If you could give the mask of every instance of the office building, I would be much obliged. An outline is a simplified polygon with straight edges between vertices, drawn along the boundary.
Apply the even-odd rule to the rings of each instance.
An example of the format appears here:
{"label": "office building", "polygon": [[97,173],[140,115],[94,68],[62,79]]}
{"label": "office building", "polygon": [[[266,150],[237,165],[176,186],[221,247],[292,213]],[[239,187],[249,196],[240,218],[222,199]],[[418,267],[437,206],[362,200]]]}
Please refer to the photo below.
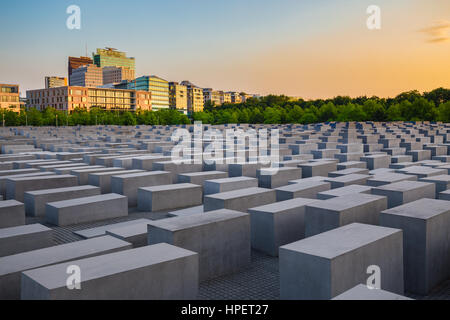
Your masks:
{"label": "office building", "polygon": [[140,110],[151,110],[151,93],[145,91],[125,90],[89,87],[73,86],[67,86],[58,88],[34,90],[27,91],[27,95],[28,107],[35,108],[39,110],[43,110],[48,107],[52,107],[58,110],[62,110],[70,112],[77,108],[81,108],[89,110],[92,107],[97,107],[108,110],[135,111]]}
{"label": "office building", "polygon": [[114,84],[118,84],[123,82],[121,81],[131,80],[129,79],[134,79],[135,75],[135,71],[132,69],[127,68],[123,67],[108,66],[102,68],[103,74],[103,85]]}
{"label": "office building", "polygon": [[0,107],[2,110],[5,109],[10,110],[16,112],[20,112],[20,107],[21,105],[19,91],[19,86],[17,85],[5,84],[0,84]]}
{"label": "office building", "polygon": [[203,89],[195,85],[188,81],[184,81],[180,84],[187,87],[188,99],[188,114],[192,114],[194,112],[199,112],[203,111],[204,106]]}
{"label": "office building", "polygon": [[126,56],[126,53],[118,51],[113,48],[106,48],[104,49],[97,49],[96,53],[93,54],[93,63],[97,66],[101,68],[106,67],[120,67],[129,71],[125,73],[128,76],[122,80],[133,80],[135,77],[135,58]]}
{"label": "office building", "polygon": [[222,105],[221,104],[221,93],[220,91],[216,91],[210,88],[207,88],[203,89],[204,102],[205,106],[208,101],[209,101],[215,105],[216,106]]}
{"label": "office building", "polygon": [[87,57],[69,57],[68,60],[68,71],[69,85],[71,85],[70,81],[70,77],[72,74],[73,70],[85,65],[93,64],[93,60],[91,58]]}
{"label": "office building", "polygon": [[152,100],[152,110],[157,111],[163,109],[169,109],[169,82],[161,78],[154,75],[149,76],[144,76],[137,78],[133,81],[128,82],[128,89],[133,89],[151,92]]}
{"label": "office building", "polygon": [[45,77],[45,87],[46,89],[58,87],[67,86],[68,85],[67,80],[67,78],[63,77],[62,77],[49,76]]}
{"label": "office building", "polygon": [[186,114],[188,113],[188,100],[187,87],[178,83],[179,82],[170,82],[169,85],[169,104],[171,109],[175,109]]}
{"label": "office building", "polygon": [[70,83],[72,86],[93,87],[103,86],[103,70],[95,65],[86,65],[73,70],[71,77],[70,78]]}

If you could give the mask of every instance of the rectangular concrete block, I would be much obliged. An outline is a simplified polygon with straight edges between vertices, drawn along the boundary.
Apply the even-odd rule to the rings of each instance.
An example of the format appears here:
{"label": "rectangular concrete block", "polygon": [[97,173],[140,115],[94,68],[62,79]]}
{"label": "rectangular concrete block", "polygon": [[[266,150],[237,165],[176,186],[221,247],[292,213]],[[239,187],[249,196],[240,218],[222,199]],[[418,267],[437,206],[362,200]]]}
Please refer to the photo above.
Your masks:
{"label": "rectangular concrete block", "polygon": [[316,199],[319,192],[330,190],[331,185],[329,182],[317,181],[302,181],[303,179],[298,182],[299,183],[294,183],[286,186],[280,187],[275,189],[277,201],[283,201],[292,199],[297,198],[305,198]]}
{"label": "rectangular concrete block", "polygon": [[367,185],[373,187],[377,187],[393,183],[404,181],[417,181],[417,177],[413,175],[408,175],[396,173],[384,173],[382,174],[377,174],[375,175],[371,178],[367,180]]}
{"label": "rectangular concrete block", "polygon": [[278,256],[278,250],[280,246],[305,238],[305,229],[304,214],[306,205],[313,203],[318,200],[301,198],[296,198],[289,200],[270,204],[258,207],[248,209],[251,220],[251,238],[252,248],[273,256]]}
{"label": "rectangular concrete block", "polygon": [[118,229],[123,227],[132,225],[137,224],[147,223],[151,220],[147,219],[135,219],[137,220],[133,220],[117,223],[109,224],[91,228],[75,231],[73,233],[85,239],[88,239],[98,237],[105,235],[107,231],[114,229]]}
{"label": "rectangular concrete block", "polygon": [[290,300],[313,300],[317,299],[328,300],[341,294],[359,284],[366,283],[368,276],[367,271],[369,267],[374,265],[379,267],[381,271],[381,289],[398,294],[403,294],[403,242],[401,230],[364,224],[355,223],[280,247],[279,255],[280,279],[280,293],[281,299]]}
{"label": "rectangular concrete block", "polygon": [[367,169],[372,170],[380,168],[388,168],[391,162],[391,157],[390,155],[376,154],[377,155],[372,155],[366,156],[361,158],[361,161],[363,161],[367,163]]}
{"label": "rectangular concrete block", "polygon": [[372,187],[359,185],[350,185],[348,186],[342,187],[330,190],[317,193],[317,199],[321,200],[325,200],[333,198],[338,197],[349,195],[353,195],[357,196],[358,193],[370,194],[372,189]]}
{"label": "rectangular concrete block", "polygon": [[300,168],[284,167],[279,168],[257,169],[258,186],[261,188],[267,188],[272,189],[286,185],[287,185],[290,180],[297,179],[302,179],[302,173]]}
{"label": "rectangular concrete block", "polygon": [[14,178],[8,178],[6,181],[6,199],[14,199],[23,202],[24,200],[24,194],[26,191],[30,191],[46,189],[53,188],[59,188],[76,186],[78,184],[76,176],[68,175],[51,175],[47,176],[22,177]]}
{"label": "rectangular concrete block", "polygon": [[337,170],[337,166],[336,162],[328,161],[318,161],[316,162],[312,162],[298,165],[302,170],[302,177],[305,178],[317,176],[328,176],[328,173],[332,172]]}
{"label": "rectangular concrete block", "polygon": [[146,172],[142,170],[117,170],[119,171],[113,170],[115,171],[110,171],[92,172],[88,173],[88,184],[100,187],[101,191],[102,194],[111,193],[111,180],[112,176]]}
{"label": "rectangular concrete block", "polygon": [[237,211],[246,212],[250,208],[272,203],[276,201],[276,194],[275,190],[260,188],[249,188],[237,190],[204,196],[204,210],[205,212],[223,209],[235,210]]}
{"label": "rectangular concrete block", "polygon": [[345,175],[333,178],[329,178],[325,180],[325,182],[329,182],[331,185],[331,189],[339,188],[352,185],[366,185],[367,180],[372,177],[370,175],[362,174],[347,174],[349,175]]}
{"label": "rectangular concrete block", "polygon": [[443,175],[439,175],[425,178],[421,178],[420,181],[431,183],[435,184],[435,188],[436,194],[435,192],[435,197],[438,198],[440,193],[450,189],[450,175],[444,174]]}
{"label": "rectangular concrete block", "polygon": [[79,186],[63,188],[49,189],[25,192],[24,196],[25,210],[27,216],[45,216],[46,203],[79,198],[93,196],[101,194],[99,187],[87,185],[88,186]]}
{"label": "rectangular concrete block", "polygon": [[138,199],[138,209],[141,211],[159,211],[175,209],[201,205],[202,203],[202,187],[199,185],[187,183],[182,183],[178,184],[174,184],[139,188],[137,197]]}
{"label": "rectangular concrete block", "polygon": [[199,185],[203,187],[204,182],[208,180],[220,179],[224,178],[228,178],[228,174],[227,172],[217,171],[207,171],[205,172],[199,172],[187,173],[179,174],[178,177],[178,183],[190,183]]}
{"label": "rectangular concrete block", "polygon": [[425,295],[439,284],[450,277],[450,240],[449,236],[450,224],[450,207],[448,202],[443,200],[427,199],[421,199],[407,204],[383,211],[380,215],[380,225],[401,229],[403,230],[404,246],[405,291]]}
{"label": "rectangular concrete block", "polygon": [[[21,300],[173,300],[196,299],[198,291],[198,255],[193,252],[167,244],[162,243],[155,245],[117,252],[36,269],[23,272],[21,283]],[[78,265],[82,271],[81,284],[81,290],[69,290],[66,285],[67,277],[67,268],[71,265]]]}
{"label": "rectangular concrete block", "polygon": [[16,254],[22,252],[43,248],[51,246],[54,244],[52,230],[40,224],[30,224],[32,225],[27,225],[5,228],[0,229],[0,257]]}
{"label": "rectangular concrete block", "polygon": [[307,237],[331,230],[352,223],[363,223],[367,224],[378,225],[380,212],[387,209],[387,198],[383,196],[377,196],[363,193],[356,195],[348,195],[315,202],[306,206],[305,213],[305,233]]}
{"label": "rectangular concrete block", "polygon": [[167,185],[172,183],[171,175],[169,172],[161,171],[151,171],[153,172],[133,173],[132,174],[116,175],[111,177],[111,192],[119,194],[124,195],[128,197],[128,203],[130,207],[137,207],[137,198],[138,188],[143,187],[147,187],[161,185]]}
{"label": "rectangular concrete block", "polygon": [[92,239],[79,241],[21,253],[0,258],[0,299],[20,299],[21,277],[21,272],[64,262],[113,252],[132,248],[130,243],[120,240],[110,236],[103,236]]}
{"label": "rectangular concrete block", "polygon": [[435,195],[435,187],[433,183],[429,183],[414,181],[403,181],[395,183],[389,184],[373,188],[372,189],[371,193],[375,195],[385,196],[388,200],[388,208],[392,208],[398,206],[411,202],[424,198],[429,198],[434,199]]}
{"label": "rectangular concrete block", "polygon": [[25,209],[24,204],[15,200],[7,200],[5,201],[0,201],[0,229],[5,228],[23,225],[25,224]]}
{"label": "rectangular concrete block", "polygon": [[204,195],[207,195],[243,189],[255,187],[258,187],[258,180],[255,178],[241,176],[243,177],[237,177],[227,178],[208,180],[205,181],[203,187]]}
{"label": "rectangular concrete block", "polygon": [[99,195],[55,202],[46,203],[46,212],[45,217],[47,222],[59,226],[65,226],[90,222],[92,222],[127,216],[128,212],[127,198],[128,197],[116,194],[107,194],[103,195]]}
{"label": "rectangular concrete block", "polygon": [[164,242],[183,248],[199,253],[199,273],[200,281],[211,279],[224,275],[236,272],[249,265],[251,248],[250,243],[250,218],[248,214],[230,210],[218,210],[211,212],[179,217],[165,219],[151,222],[148,227],[148,244]]}

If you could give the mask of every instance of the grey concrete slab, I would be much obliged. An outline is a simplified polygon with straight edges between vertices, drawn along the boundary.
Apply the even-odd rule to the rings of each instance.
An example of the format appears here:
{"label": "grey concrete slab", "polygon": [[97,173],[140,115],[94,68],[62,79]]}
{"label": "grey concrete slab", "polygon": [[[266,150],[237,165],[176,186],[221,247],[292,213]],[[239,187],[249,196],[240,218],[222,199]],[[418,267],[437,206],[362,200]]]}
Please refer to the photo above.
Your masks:
{"label": "grey concrete slab", "polygon": [[368,267],[375,265],[381,269],[381,288],[397,294],[403,294],[404,289],[403,276],[403,242],[401,230],[364,224],[354,223],[280,247],[279,257],[280,279],[280,298],[288,300],[299,300],[330,299],[339,295],[359,284],[366,283],[368,276],[367,271]]}
{"label": "grey concrete slab", "polygon": [[25,212],[27,216],[45,216],[46,203],[91,196],[100,195],[100,188],[95,186],[85,185],[87,186],[79,186],[63,188],[46,189],[42,190],[24,192],[24,196]]}
{"label": "grey concrete slab", "polygon": [[319,192],[330,190],[331,186],[330,182],[314,181],[300,181],[296,183],[281,187],[275,189],[276,193],[277,201],[283,201],[292,199],[297,198],[305,198],[316,199]]}
{"label": "grey concrete slab", "polygon": [[25,225],[25,209],[24,204],[15,200],[7,200],[5,201],[0,201],[0,229],[5,228],[23,225]]}
{"label": "grey concrete slab", "polygon": [[243,189],[255,187],[258,187],[258,181],[256,178],[241,176],[243,177],[237,177],[227,178],[208,180],[205,181],[203,187],[204,195],[207,195]]}
{"label": "grey concrete slab", "polygon": [[380,225],[399,229],[403,230],[404,238],[404,260],[405,290],[412,293],[427,294],[442,281],[450,277],[450,241],[448,229],[450,231],[450,207],[447,201],[431,199],[421,199],[407,204],[383,211],[380,215]]}
{"label": "grey concrete slab", "polygon": [[120,194],[128,197],[128,203],[130,207],[136,207],[138,203],[137,202],[138,189],[141,187],[147,187],[161,185],[167,185],[172,183],[171,174],[165,171],[151,171],[153,172],[131,173],[132,174],[115,175],[111,177],[111,191],[114,193]]}
{"label": "grey concrete slab", "polygon": [[53,188],[59,188],[77,186],[77,180],[75,176],[69,175],[46,175],[44,176],[38,176],[16,177],[9,177],[6,181],[6,199],[14,199],[23,202],[24,198],[24,194],[26,191],[30,191],[46,189]]}
{"label": "grey concrete slab", "polygon": [[112,176],[128,174],[141,173],[146,172],[143,170],[113,170],[109,171],[103,171],[87,172],[88,178],[88,184],[100,187],[102,194],[111,193],[111,180]]}
{"label": "grey concrete slab", "polygon": [[64,226],[84,223],[104,220],[119,217],[123,217],[128,215],[127,197],[117,194],[111,193],[113,194],[108,194],[79,198],[47,203],[46,205],[45,218],[48,223],[59,226]]}
{"label": "grey concrete slab", "polygon": [[223,210],[212,211],[205,214],[198,214],[181,217],[170,218],[151,222],[148,226],[148,243],[151,244],[165,242],[199,253],[199,275],[200,281],[206,280],[233,273],[249,265],[251,248],[250,241],[250,218],[248,214],[227,209]]}
{"label": "grey concrete slab", "polygon": [[262,188],[267,188],[272,189],[286,185],[287,185],[290,180],[295,179],[302,179],[302,172],[300,168],[284,167],[279,168],[261,169],[257,169],[258,186]]}
{"label": "grey concrete slab", "polygon": [[352,194],[319,201],[307,205],[305,209],[305,235],[308,237],[353,223],[363,223],[367,224],[378,225],[380,212],[387,209],[387,197],[360,193],[356,196]]}
{"label": "grey concrete slab", "polygon": [[371,193],[372,187],[359,185],[351,185],[343,187],[317,193],[317,199],[321,200],[325,200],[333,198],[338,197],[349,195],[355,195],[360,193],[369,194]]}
{"label": "grey concrete slab", "polygon": [[204,197],[204,210],[205,212],[223,209],[235,210],[237,211],[246,212],[250,208],[272,203],[276,201],[276,194],[275,190],[260,188],[247,188],[234,191],[230,191],[221,193],[208,195]]}
{"label": "grey concrete slab", "polygon": [[450,189],[450,175],[444,174],[443,175],[439,175],[418,179],[421,181],[425,182],[434,183],[436,192],[435,197],[438,198],[440,193],[449,189]]}
{"label": "grey concrete slab", "polygon": [[392,208],[411,202],[424,198],[428,198],[435,199],[435,187],[433,183],[429,183],[416,181],[401,181],[399,182],[393,183],[372,188],[371,193],[375,195],[385,196],[388,200],[388,208]]}
{"label": "grey concrete slab", "polygon": [[319,176],[328,176],[328,173],[332,172],[337,170],[337,165],[335,162],[327,161],[320,161],[316,162],[312,162],[298,165],[302,170],[302,177],[306,178],[310,177]]}
{"label": "grey concrete slab", "polygon": [[54,246],[25,252],[0,258],[0,299],[20,299],[21,277],[21,272],[29,270],[73,260],[95,256],[132,248],[130,243],[120,240],[110,236],[102,236],[94,239],[78,241],[71,243]]}
{"label": "grey concrete slab", "polygon": [[203,196],[202,191],[202,187],[199,185],[187,183],[181,183],[179,184],[173,184],[149,187],[142,187],[138,189],[137,199],[138,209],[142,211],[162,211],[201,205]]}
{"label": "grey concrete slab", "polygon": [[146,223],[150,221],[151,220],[145,219],[138,219],[134,220],[117,223],[109,224],[97,227],[86,229],[75,231],[73,233],[85,239],[88,239],[98,237],[105,235],[108,230],[116,229],[127,226],[137,224]]}
{"label": "grey concrete slab", "polygon": [[328,182],[331,184],[331,188],[334,189],[343,187],[351,185],[365,185],[367,182],[367,180],[372,177],[370,175],[362,174],[347,174],[349,175],[345,175],[333,178],[329,178],[324,181],[324,182]]}
{"label": "grey concrete slab", "polygon": [[40,224],[31,224],[29,225],[18,226],[0,229],[0,257],[16,254],[22,252],[43,248],[54,245],[52,233],[52,229],[46,227]]}
{"label": "grey concrete slab", "polygon": [[251,220],[251,238],[252,248],[273,256],[278,256],[278,250],[280,246],[305,238],[305,225],[304,218],[305,206],[319,200],[300,198],[296,198],[289,200],[270,204],[258,207],[248,209]]}
{"label": "grey concrete slab", "polygon": [[[104,255],[68,262],[27,271],[22,273],[21,288],[21,299],[26,300],[174,300],[195,299],[198,293],[198,255],[193,252],[167,244],[162,243],[155,245],[112,253]],[[82,271],[81,290],[71,290],[66,286],[67,278],[67,268],[71,265],[78,265]]]}
{"label": "grey concrete slab", "polygon": [[417,181],[417,177],[414,175],[409,175],[397,173],[385,173],[387,174],[383,174],[375,175],[371,178],[367,180],[367,184],[368,186],[377,187],[392,183],[403,181]]}

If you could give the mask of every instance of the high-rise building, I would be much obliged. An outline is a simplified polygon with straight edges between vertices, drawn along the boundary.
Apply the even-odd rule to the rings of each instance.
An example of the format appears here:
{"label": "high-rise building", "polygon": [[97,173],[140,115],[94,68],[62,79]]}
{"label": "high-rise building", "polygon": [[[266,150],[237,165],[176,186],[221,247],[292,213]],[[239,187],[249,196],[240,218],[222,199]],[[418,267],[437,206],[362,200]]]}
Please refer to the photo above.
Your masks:
{"label": "high-rise building", "polygon": [[116,84],[120,83],[125,80],[127,80],[134,79],[135,75],[135,71],[132,69],[127,68],[123,67],[108,66],[102,68],[103,72],[103,83],[104,85],[111,84]]}
{"label": "high-rise building", "polygon": [[3,109],[7,109],[16,112],[20,112],[20,108],[21,104],[20,100],[19,87],[18,85],[6,84],[0,84],[0,108]]}
{"label": "high-rise building", "polygon": [[43,110],[48,107],[52,107],[56,109],[71,112],[77,108],[81,108],[89,110],[92,107],[98,107],[107,110],[125,110],[129,111],[146,110],[151,110],[151,93],[144,91],[127,90],[100,88],[73,86],[66,86],[64,87],[45,89],[27,91],[27,95],[28,107],[35,108],[39,110]]}
{"label": "high-rise building", "polygon": [[72,74],[73,70],[85,65],[93,64],[93,60],[91,58],[87,57],[69,57],[68,60],[68,71],[69,85],[71,85],[70,82],[70,77]]}
{"label": "high-rise building", "polygon": [[144,76],[134,79],[136,80],[128,82],[128,89],[133,89],[147,91],[151,92],[152,100],[152,110],[156,111],[162,109],[169,109],[169,83],[168,81],[154,75],[149,76]]}
{"label": "high-rise building", "polygon": [[171,109],[175,109],[186,114],[188,113],[188,98],[187,87],[178,83],[179,82],[170,82],[169,85],[169,104]]}
{"label": "high-rise building", "polygon": [[221,103],[221,93],[220,91],[216,91],[210,88],[205,88],[204,90],[203,88],[204,104],[209,101],[215,105],[215,106],[219,106]]}
{"label": "high-rise building", "polygon": [[203,89],[196,86],[190,82],[188,81],[182,81],[181,84],[187,87],[188,97],[188,113],[191,114],[194,112],[199,112],[203,111],[204,106]]}
{"label": "high-rise building", "polygon": [[123,80],[131,80],[135,77],[134,73],[135,69],[135,58],[126,56],[126,53],[118,51],[112,48],[106,48],[104,49],[98,49],[94,55],[93,53],[93,58],[94,64],[101,68],[106,67],[121,67],[130,70],[130,77]]}
{"label": "high-rise building", "polygon": [[46,89],[58,87],[67,86],[68,85],[67,80],[67,78],[63,77],[62,77],[49,76],[45,77],[45,87]]}
{"label": "high-rise building", "polygon": [[69,81],[72,86],[93,87],[103,86],[103,70],[95,65],[86,65],[73,70],[73,71]]}

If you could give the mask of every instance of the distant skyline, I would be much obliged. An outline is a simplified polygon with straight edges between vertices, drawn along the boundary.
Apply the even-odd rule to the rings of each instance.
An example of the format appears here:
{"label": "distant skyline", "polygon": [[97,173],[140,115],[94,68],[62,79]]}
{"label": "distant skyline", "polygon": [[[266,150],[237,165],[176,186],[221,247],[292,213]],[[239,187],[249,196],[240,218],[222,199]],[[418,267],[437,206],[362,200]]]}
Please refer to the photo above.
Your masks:
{"label": "distant skyline", "polygon": [[[98,48],[113,47],[136,59],[136,77],[154,74],[170,81],[188,80],[201,87],[210,87],[220,90],[263,94],[283,94],[307,99],[330,98],[339,95],[388,97],[410,90],[429,91],[438,87],[450,87],[450,1],[446,0],[256,0],[174,0],[170,1],[136,0],[119,1],[113,0],[16,0],[2,3],[0,25],[1,34],[0,59],[0,83],[19,84],[22,97],[26,90],[44,88],[44,76],[67,76],[67,56],[84,56],[88,47],[88,57]],[[66,7],[77,4],[81,9],[81,30],[66,29]],[[366,26],[367,15],[366,8],[370,5],[378,5],[381,9],[381,30],[368,30]]]}

